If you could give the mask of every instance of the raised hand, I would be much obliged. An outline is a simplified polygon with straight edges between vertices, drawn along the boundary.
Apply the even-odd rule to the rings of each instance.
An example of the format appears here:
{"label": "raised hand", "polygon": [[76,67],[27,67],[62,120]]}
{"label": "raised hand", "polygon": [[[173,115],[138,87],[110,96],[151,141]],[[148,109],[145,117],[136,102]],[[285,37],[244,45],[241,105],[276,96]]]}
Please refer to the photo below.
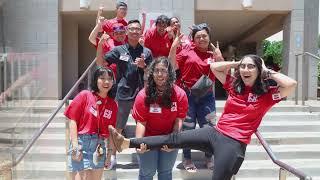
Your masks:
{"label": "raised hand", "polygon": [[142,53],[140,58],[136,58],[134,63],[132,63],[138,66],[138,67],[143,69],[143,67],[144,69],[146,65],[145,62],[145,55]]}
{"label": "raised hand", "polygon": [[217,61],[223,61],[223,57],[219,47],[219,43],[217,40],[216,45],[215,47],[212,42],[211,44],[210,42],[211,49],[212,47],[212,51],[208,51],[208,53],[212,54],[213,57],[211,58],[213,58]]}
{"label": "raised hand", "polygon": [[104,34],[100,37],[99,44],[103,44],[107,42],[110,38],[110,37],[105,31]]}
{"label": "raised hand", "polygon": [[176,35],[174,40],[172,44],[173,47],[177,47],[180,46],[181,42],[182,44],[182,39],[184,35],[185,34],[180,34],[180,32],[178,32],[177,35]]}

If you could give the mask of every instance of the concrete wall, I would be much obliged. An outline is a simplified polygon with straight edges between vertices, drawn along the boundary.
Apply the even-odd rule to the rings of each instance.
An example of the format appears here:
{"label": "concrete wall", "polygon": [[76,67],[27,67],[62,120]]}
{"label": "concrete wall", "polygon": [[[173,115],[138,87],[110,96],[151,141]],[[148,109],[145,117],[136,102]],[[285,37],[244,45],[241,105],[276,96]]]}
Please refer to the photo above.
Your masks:
{"label": "concrete wall", "polygon": [[[80,0],[61,0],[61,12],[68,12],[85,11],[80,9]],[[89,10],[92,10],[97,11],[99,6],[102,5],[106,8],[103,8],[108,11],[112,10],[112,12],[115,8],[115,1],[113,0],[90,0],[90,5]]]}
{"label": "concrete wall", "polygon": [[[305,0],[304,9],[304,52],[309,52],[316,55],[317,53],[318,26],[319,18],[319,1],[317,0]],[[306,86],[309,88],[304,91],[307,91],[306,98],[309,99],[316,99],[317,97],[317,90],[318,84],[317,86],[318,78],[317,76],[318,72],[317,66],[319,61],[309,56],[306,56],[305,63],[308,68],[308,73],[306,73]]]}
{"label": "concrete wall", "polygon": [[62,20],[62,81],[62,91],[63,95],[66,95],[69,90],[76,81],[78,78],[78,29],[78,25],[72,18],[68,17],[63,17]]}
{"label": "concrete wall", "polygon": [[59,74],[59,53],[59,0],[27,0],[29,1],[21,0],[9,0],[4,2],[3,6],[4,26],[4,30],[6,49],[8,53],[20,53],[20,55],[24,53],[29,53],[38,54],[32,58],[36,58],[43,67],[47,68],[47,71],[39,71],[38,78],[37,80],[41,79],[40,85],[45,91],[42,96],[44,98],[58,98],[61,93],[61,89],[59,86]]}
{"label": "concrete wall", "polygon": [[128,14],[127,19],[136,19],[141,12],[143,11],[147,13],[172,13],[173,16],[177,16],[181,19],[182,23],[182,32],[187,33],[189,32],[188,27],[192,26],[194,24],[195,2],[194,0],[156,0],[158,1],[153,0],[152,2],[149,0],[127,0],[128,6]]}
{"label": "concrete wall", "polygon": [[[196,10],[243,10],[242,4],[243,0],[196,0]],[[250,10],[257,11],[287,11],[292,9],[292,0],[270,0],[266,1],[260,0],[252,0],[252,8],[250,8]]]}
{"label": "concrete wall", "polygon": [[[303,91],[308,99],[316,99],[317,95],[317,70],[316,61],[309,57],[303,60],[301,56],[299,57],[298,64],[296,64],[296,59],[295,55],[300,53],[307,52],[311,53],[316,54],[316,47],[318,31],[318,10],[319,4],[318,0],[293,0],[293,8],[292,12],[288,15],[285,21],[283,31],[284,48],[283,57],[284,61],[283,68],[283,72],[296,79],[296,66],[298,66],[298,97],[301,98]],[[293,98],[294,94],[290,97]]]}

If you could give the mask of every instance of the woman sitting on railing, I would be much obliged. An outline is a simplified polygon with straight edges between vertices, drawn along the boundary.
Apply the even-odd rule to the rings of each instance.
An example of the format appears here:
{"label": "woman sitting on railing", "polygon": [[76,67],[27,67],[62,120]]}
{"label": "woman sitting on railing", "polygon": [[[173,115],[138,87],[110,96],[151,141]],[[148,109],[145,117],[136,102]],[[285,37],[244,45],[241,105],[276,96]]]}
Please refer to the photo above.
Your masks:
{"label": "woman sitting on railing", "polygon": [[[289,95],[295,88],[297,82],[289,77],[266,68],[261,58],[255,55],[247,55],[238,62],[215,62],[211,64],[211,69],[217,78],[224,86],[229,95],[225,105],[224,111],[221,116],[217,124],[214,128],[210,127],[174,133],[164,136],[158,136],[130,139],[126,139],[111,126],[109,128],[111,138],[116,147],[119,152],[127,148],[137,148],[143,143],[147,145],[147,148],[152,149],[161,148],[164,144],[171,148],[184,148],[188,147],[192,149],[196,149],[214,154],[214,169],[213,180],[229,180],[233,175],[237,173],[244,159],[247,144],[249,144],[251,139],[251,135],[256,131],[260,124],[263,117],[272,106],[283,98]],[[278,87],[267,87],[264,80],[269,78],[277,81]],[[237,68],[234,77],[227,73],[229,68]]]}
{"label": "woman sitting on railing", "polygon": [[110,94],[114,79],[113,71],[100,66],[94,73],[91,87],[92,91],[86,90],[80,92],[68,107],[65,112],[65,116],[70,119],[70,139],[71,137],[70,149],[68,155],[68,166],[72,179],[79,180],[85,179],[96,180],[100,180],[102,176],[104,166],[110,164],[111,153],[113,145],[109,145],[107,154],[104,140],[105,141],[109,136],[108,125],[115,125],[116,121],[116,116],[118,108],[116,103]]}

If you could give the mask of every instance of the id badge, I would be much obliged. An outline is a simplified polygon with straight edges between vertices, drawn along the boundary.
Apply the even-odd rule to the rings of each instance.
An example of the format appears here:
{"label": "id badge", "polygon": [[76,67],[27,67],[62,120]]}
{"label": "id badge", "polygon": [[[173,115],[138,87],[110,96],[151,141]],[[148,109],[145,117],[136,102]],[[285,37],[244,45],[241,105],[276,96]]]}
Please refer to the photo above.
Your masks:
{"label": "id badge", "polygon": [[123,61],[128,62],[130,57],[128,56],[130,55],[125,54],[121,54],[119,59]]}
{"label": "id badge", "polygon": [[157,104],[151,104],[150,107],[149,112],[152,113],[162,113],[162,108]]}
{"label": "id badge", "polygon": [[89,110],[89,112],[95,116],[96,118],[98,114],[95,108],[91,106]]}

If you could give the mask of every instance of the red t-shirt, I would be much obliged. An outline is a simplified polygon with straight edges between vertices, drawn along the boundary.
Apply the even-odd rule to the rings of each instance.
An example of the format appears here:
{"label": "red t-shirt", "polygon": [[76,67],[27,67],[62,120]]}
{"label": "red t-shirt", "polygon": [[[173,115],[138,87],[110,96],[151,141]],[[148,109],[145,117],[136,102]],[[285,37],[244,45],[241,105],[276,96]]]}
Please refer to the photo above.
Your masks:
{"label": "red t-shirt", "polygon": [[109,136],[108,125],[112,125],[115,126],[116,122],[116,118],[118,107],[116,103],[113,99],[108,97],[102,98],[96,94],[87,90],[83,90],[78,94],[64,112],[65,116],[72,120],[76,121],[78,134],[98,134],[98,126],[100,135],[106,138]]}
{"label": "red t-shirt", "polygon": [[124,19],[119,19],[115,17],[115,18],[107,20],[104,21],[102,26],[103,30],[104,31],[110,36],[112,36],[113,28],[113,24],[120,23],[124,25],[126,27],[128,24],[126,20]]}
{"label": "red t-shirt", "polygon": [[233,84],[234,78],[229,75],[227,75],[225,83],[223,87],[227,91],[229,95],[225,105],[224,111],[221,116],[216,127],[219,132],[247,144],[249,144],[251,140],[251,135],[256,131],[260,124],[263,117],[272,106],[282,100],[279,92],[277,87],[270,87],[267,93],[260,96],[253,94],[250,87],[245,87],[244,93],[240,95],[235,92],[233,88]]}
{"label": "red t-shirt", "polygon": [[188,86],[187,87],[187,88],[191,88],[197,81],[203,75],[209,75],[210,79],[214,81],[215,77],[213,73],[211,72],[210,68],[210,64],[212,61],[211,56],[213,56],[209,53],[205,52],[201,52],[194,47],[194,45],[192,45],[181,50],[181,52],[176,55],[176,59],[180,70],[181,72],[181,76],[182,77],[177,80],[177,84],[181,87],[182,87],[181,81],[184,81],[184,85]]}
{"label": "red t-shirt", "polygon": [[157,104],[153,104],[149,107],[145,105],[145,97],[146,99],[145,89],[142,89],[138,94],[135,100],[132,112],[132,115],[134,119],[140,122],[146,122],[146,127],[145,136],[165,135],[171,133],[173,130],[175,122],[177,118],[185,118],[188,110],[188,100],[186,94],[182,89],[175,85],[174,84],[173,90],[172,97],[171,95],[172,104],[171,108],[167,108],[161,107]]}
{"label": "red t-shirt", "polygon": [[167,32],[162,36],[160,36],[155,27],[152,28],[147,30],[144,36],[144,46],[150,49],[153,57],[166,56],[166,58],[169,54],[172,43],[172,41],[169,37],[168,33]]}

